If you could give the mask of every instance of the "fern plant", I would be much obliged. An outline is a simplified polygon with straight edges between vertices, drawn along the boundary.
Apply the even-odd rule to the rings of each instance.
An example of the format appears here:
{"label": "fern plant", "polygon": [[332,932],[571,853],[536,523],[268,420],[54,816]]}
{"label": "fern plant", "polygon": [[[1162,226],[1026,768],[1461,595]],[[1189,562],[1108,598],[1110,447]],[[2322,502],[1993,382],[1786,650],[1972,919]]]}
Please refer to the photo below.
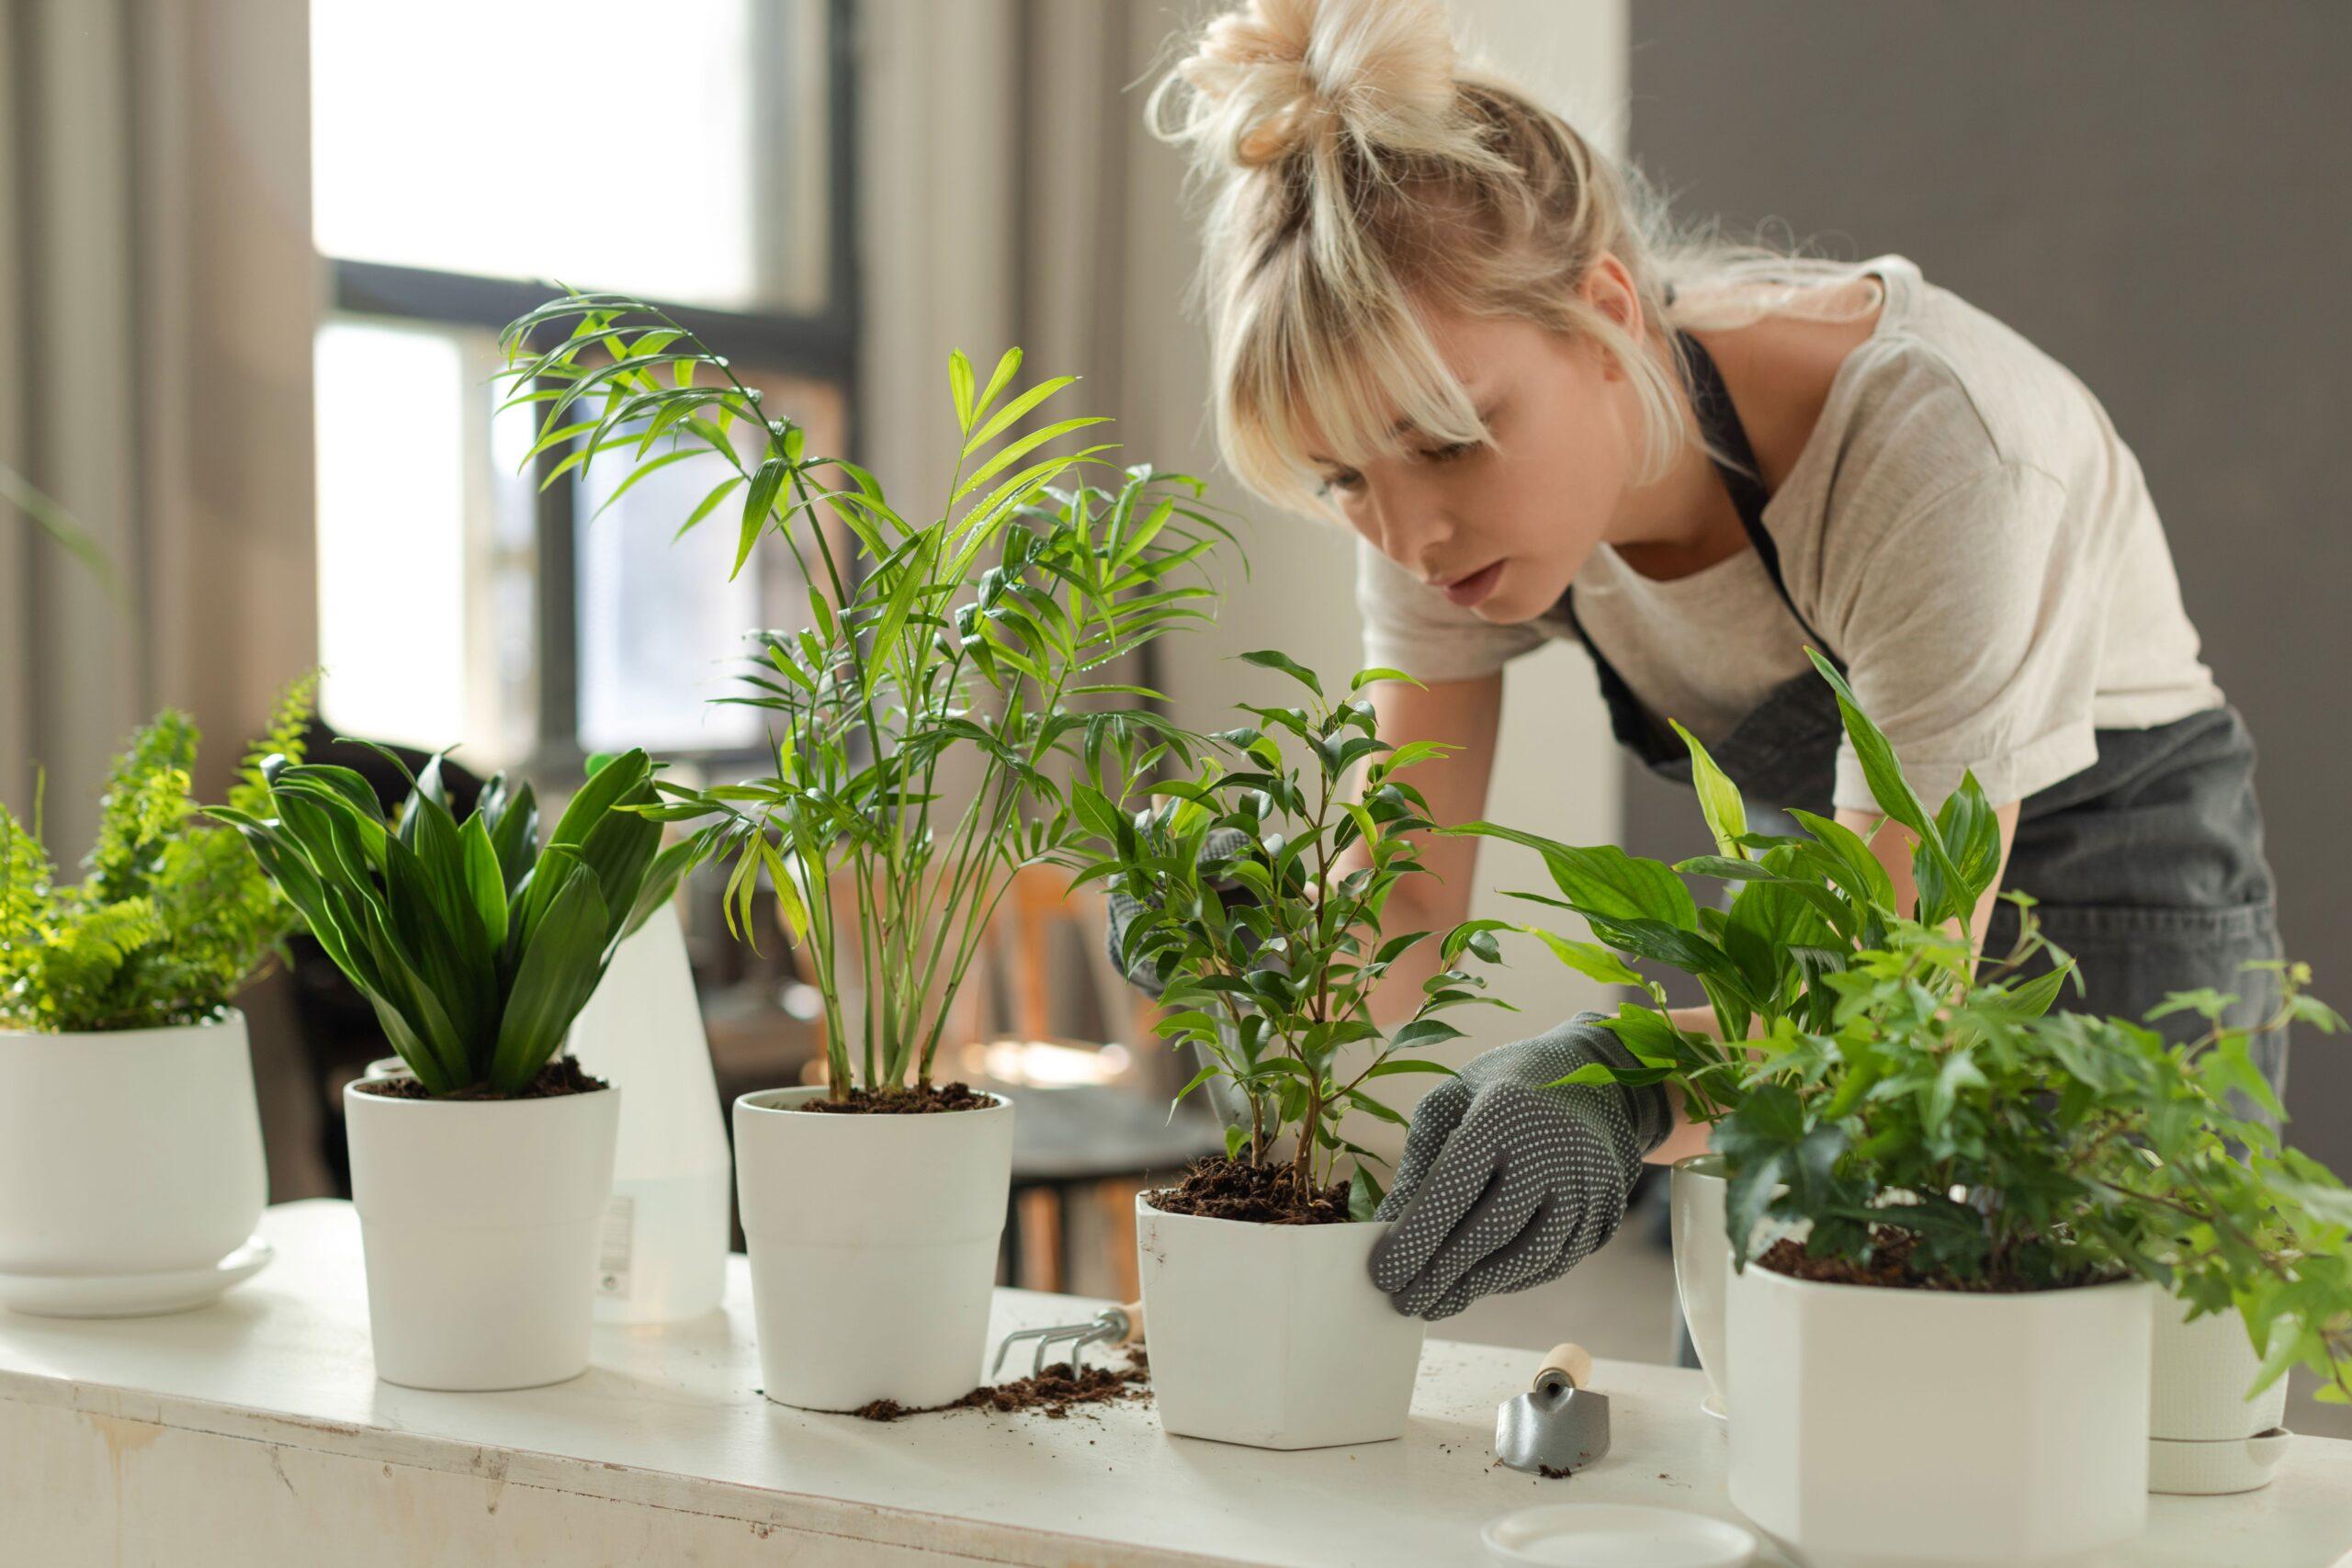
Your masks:
{"label": "fern plant", "polygon": [[[61,883],[43,840],[39,804],[29,827],[0,806],[0,1028],[47,1032],[107,1032],[214,1021],[293,927],[296,918],[232,831],[203,821],[190,785],[200,735],[187,714],[168,708],[136,732],[114,765],[102,803],[99,832],[78,883]],[[275,753],[300,757],[316,682],[305,677],[280,697],[267,732],[251,748],[229,804],[247,810],[266,798],[261,760]]]}

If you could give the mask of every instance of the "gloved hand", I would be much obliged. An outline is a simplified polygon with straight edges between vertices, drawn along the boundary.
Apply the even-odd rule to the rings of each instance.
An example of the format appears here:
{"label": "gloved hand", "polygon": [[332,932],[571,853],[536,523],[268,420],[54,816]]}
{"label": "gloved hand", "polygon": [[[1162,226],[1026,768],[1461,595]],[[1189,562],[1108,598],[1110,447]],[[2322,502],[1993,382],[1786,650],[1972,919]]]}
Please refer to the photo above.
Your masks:
{"label": "gloved hand", "polygon": [[1584,1012],[1539,1037],[1484,1052],[1423,1098],[1411,1122],[1402,1160],[1376,1218],[1396,1223],[1371,1255],[1370,1274],[1400,1313],[1435,1320],[1454,1314],[1482,1295],[1527,1288],[1554,1280],[1605,1244],[1621,1222],[1644,1156],[1664,1140],[1672,1124],[1672,1104],[1661,1087],[1598,1083],[1544,1088],[1593,1061],[1634,1067],[1635,1060],[1593,1012]]}
{"label": "gloved hand", "polygon": [[[1156,1000],[1164,989],[1164,981],[1148,964],[1139,964],[1132,973],[1122,964],[1126,934],[1136,917],[1148,908],[1144,902],[1123,891],[1113,891],[1107,900],[1106,952],[1113,964],[1130,982]],[[1220,828],[1205,834],[1195,864],[1202,865],[1236,855],[1246,842],[1242,834],[1235,829]],[[1222,895],[1232,893],[1238,886],[1227,881],[1210,884]]]}

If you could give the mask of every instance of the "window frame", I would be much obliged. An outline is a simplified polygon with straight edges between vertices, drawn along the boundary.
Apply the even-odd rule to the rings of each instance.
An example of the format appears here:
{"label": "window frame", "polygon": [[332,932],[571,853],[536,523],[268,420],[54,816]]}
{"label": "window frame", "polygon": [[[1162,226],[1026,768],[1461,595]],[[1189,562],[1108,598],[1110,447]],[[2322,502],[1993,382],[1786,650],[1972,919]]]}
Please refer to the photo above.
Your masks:
{"label": "window frame", "polygon": [[[685,328],[741,363],[838,385],[853,458],[862,426],[858,355],[863,318],[857,264],[856,0],[825,0],[826,200],[825,307],[818,311],[738,311],[651,299]],[[537,660],[533,745],[521,771],[543,781],[582,776],[588,754],[580,744],[577,530],[580,490],[577,470],[538,491],[535,524]],[[499,330],[548,300],[546,284],[345,258],[321,254],[328,276],[326,306],[334,313],[424,324]],[[757,746],[672,751],[666,759],[704,768],[758,761],[764,752]],[[782,86],[755,99],[754,134],[772,145],[790,107]],[[569,446],[542,454],[536,466],[543,479],[572,450]]]}

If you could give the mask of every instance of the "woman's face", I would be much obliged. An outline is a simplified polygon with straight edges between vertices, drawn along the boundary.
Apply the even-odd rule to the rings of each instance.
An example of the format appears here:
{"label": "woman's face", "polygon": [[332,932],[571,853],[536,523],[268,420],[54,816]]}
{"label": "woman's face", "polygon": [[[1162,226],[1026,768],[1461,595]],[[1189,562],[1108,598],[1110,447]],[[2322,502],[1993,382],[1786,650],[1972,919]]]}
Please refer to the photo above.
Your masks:
{"label": "woman's face", "polygon": [[1431,313],[1427,320],[1431,335],[1493,436],[1491,445],[1447,446],[1408,430],[1403,451],[1351,468],[1318,456],[1314,460],[1331,498],[1355,530],[1400,567],[1487,621],[1504,625],[1530,620],[1554,606],[1609,528],[1626,494],[1636,411],[1623,374],[1600,345],[1521,320]]}

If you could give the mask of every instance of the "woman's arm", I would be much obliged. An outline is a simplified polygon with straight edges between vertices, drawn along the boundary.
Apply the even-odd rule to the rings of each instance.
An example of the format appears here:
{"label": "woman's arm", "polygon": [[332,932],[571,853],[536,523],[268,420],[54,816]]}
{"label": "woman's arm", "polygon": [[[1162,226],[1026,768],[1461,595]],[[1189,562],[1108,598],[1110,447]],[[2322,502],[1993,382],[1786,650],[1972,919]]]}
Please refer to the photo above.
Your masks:
{"label": "woman's arm", "polygon": [[[1874,811],[1838,808],[1835,819],[1865,839],[1887,872],[1894,890],[1894,907],[1899,910],[1916,904],[1917,894],[1910,859],[1917,839],[1906,829]],[[1971,928],[1980,953],[1988,919],[1996,908],[2015,836],[2020,804],[2013,801],[1995,810],[1999,831],[1999,855],[1996,874],[1973,914]],[[1679,1122],[1675,1131],[1646,1157],[1653,1163],[1668,1164],[1708,1150],[1708,1126],[1689,1120],[1679,1088],[1668,1085]],[[1716,1032],[1713,1010],[1702,1006],[1669,1010],[1670,1020],[1683,1031],[1713,1036]]]}
{"label": "woman's arm", "polygon": [[[1399,776],[1422,792],[1434,822],[1450,825],[1476,820],[1486,811],[1497,740],[1504,678],[1500,671],[1479,679],[1417,686],[1402,682],[1380,682],[1371,691],[1380,739],[1395,746],[1425,739],[1459,748],[1449,754],[1419,764]],[[1422,930],[1441,935],[1468,917],[1479,841],[1475,838],[1423,834],[1416,841],[1422,863],[1434,875],[1402,879],[1390,893],[1381,923],[1389,934]],[[1439,970],[1438,943],[1432,939],[1400,957],[1374,999],[1374,1021],[1386,1028],[1409,1017],[1421,997],[1422,983]]]}

